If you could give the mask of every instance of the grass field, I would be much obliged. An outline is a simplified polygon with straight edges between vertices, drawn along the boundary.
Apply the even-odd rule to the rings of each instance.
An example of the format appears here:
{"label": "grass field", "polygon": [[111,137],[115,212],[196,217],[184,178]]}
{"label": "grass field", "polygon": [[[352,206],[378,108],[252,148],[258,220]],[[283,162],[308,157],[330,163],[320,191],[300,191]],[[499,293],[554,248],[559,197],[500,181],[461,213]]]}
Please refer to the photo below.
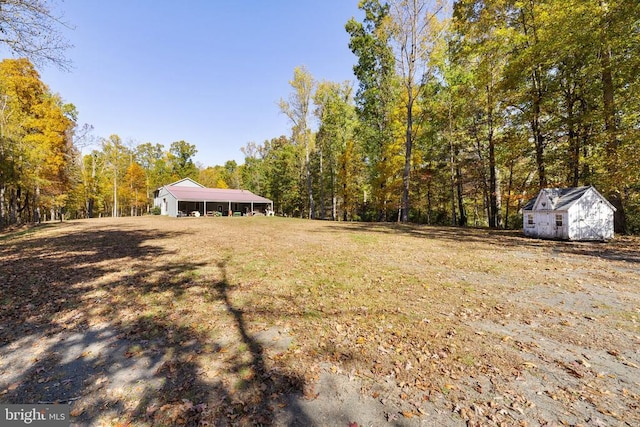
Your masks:
{"label": "grass field", "polygon": [[185,218],[143,217],[70,221],[0,234],[0,402],[70,402],[74,421],[81,424],[131,425],[227,425],[275,424],[294,418],[313,424],[309,405],[322,398],[316,386],[324,375],[358,383],[358,393],[382,405],[387,422],[420,425],[439,415],[452,425],[636,425],[640,423],[640,240],[620,237],[609,243],[569,243],[526,239],[517,232],[414,226],[310,221],[281,218]]}

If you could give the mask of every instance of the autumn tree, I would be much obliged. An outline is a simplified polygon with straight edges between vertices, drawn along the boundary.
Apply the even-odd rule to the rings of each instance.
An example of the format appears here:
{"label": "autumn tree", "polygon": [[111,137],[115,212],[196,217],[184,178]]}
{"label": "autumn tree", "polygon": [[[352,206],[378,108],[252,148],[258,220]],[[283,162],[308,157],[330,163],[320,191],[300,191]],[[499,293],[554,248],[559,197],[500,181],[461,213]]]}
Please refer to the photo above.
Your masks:
{"label": "autumn tree", "polygon": [[141,166],[145,176],[145,190],[149,206],[150,204],[153,191],[161,186],[171,182],[171,175],[165,158],[164,147],[162,144],[147,142],[134,147],[134,161]]}
{"label": "autumn tree", "polygon": [[118,204],[119,196],[123,191],[119,191],[119,186],[124,185],[123,180],[128,163],[129,154],[127,148],[123,143],[121,139],[118,135],[113,134],[109,138],[103,139],[101,144],[104,169],[109,171],[111,186],[112,203],[111,205],[113,218],[119,216]]}
{"label": "autumn tree", "polygon": [[508,116],[515,110],[509,110],[509,97],[504,89],[505,71],[508,61],[508,42],[510,33],[507,28],[507,12],[499,7],[504,4],[498,1],[479,4],[473,0],[456,2],[454,10],[454,28],[457,33],[455,41],[457,51],[455,59],[472,72],[467,82],[468,89],[466,93],[469,106],[467,110],[470,120],[467,127],[475,152],[475,175],[481,184],[484,197],[484,205],[490,227],[502,227],[501,166],[498,162],[498,154],[501,148],[500,143],[504,138]]}
{"label": "autumn tree", "polygon": [[626,232],[628,227],[625,211],[627,198],[634,193],[638,195],[637,183],[631,181],[637,167],[628,168],[625,154],[632,158],[633,154],[639,150],[637,130],[640,125],[637,114],[637,90],[640,84],[637,70],[640,68],[640,46],[637,41],[640,36],[640,29],[637,24],[640,20],[640,3],[630,0],[590,0],[589,4],[593,19],[589,28],[591,37],[590,42],[598,57],[597,79],[600,89],[602,103],[601,115],[604,126],[602,134],[605,178],[603,182],[605,193],[616,208],[615,219],[616,232]]}
{"label": "autumn tree", "polygon": [[[144,169],[136,162],[131,160],[126,170],[121,188],[122,197],[128,204],[130,215],[135,216],[140,215],[144,212],[144,208],[148,200],[146,184],[146,177]],[[133,153],[130,153],[130,157],[133,158]]]}
{"label": "autumn tree", "polygon": [[371,205],[374,212],[371,217],[379,220],[387,218],[387,210],[390,178],[396,171],[389,167],[388,154],[390,145],[394,143],[394,131],[392,125],[392,115],[399,96],[399,86],[395,71],[395,58],[392,52],[389,28],[390,23],[389,5],[376,0],[364,0],[359,3],[359,7],[366,15],[361,23],[353,18],[346,23],[345,28],[350,37],[349,47],[358,59],[353,71],[358,80],[358,87],[355,98],[359,120],[356,127],[356,138],[361,143],[368,175],[367,180],[369,192],[367,203]]}
{"label": "autumn tree", "polygon": [[214,166],[209,166],[205,168],[199,170],[199,173],[197,181],[198,182],[206,187],[211,188],[229,188],[229,186],[225,179],[226,171],[224,167],[219,165]]}
{"label": "autumn tree", "polygon": [[23,221],[39,220],[42,207],[48,209],[61,209],[64,205],[70,185],[71,168],[75,154],[72,137],[75,126],[75,108],[71,105],[67,105],[56,95],[51,94],[47,86],[40,81],[39,75],[31,63],[26,59],[0,61],[0,224],[5,225]]}
{"label": "autumn tree", "polygon": [[360,160],[354,135],[356,115],[352,97],[352,87],[349,82],[339,83],[322,81],[319,85],[314,95],[315,113],[320,124],[316,139],[317,155],[319,160],[320,218],[324,220],[327,208],[326,199],[327,187],[331,204],[330,211],[332,220],[338,220],[338,195],[342,211],[342,218],[346,220],[354,215],[356,194],[355,190]]}
{"label": "autumn tree", "polygon": [[391,33],[392,45],[404,95],[402,98],[405,111],[405,120],[404,124],[405,136],[404,165],[402,177],[403,182],[402,195],[402,205],[401,222],[407,222],[409,218],[409,197],[412,154],[416,136],[414,123],[416,116],[414,109],[424,87],[431,74],[430,65],[431,54],[441,29],[441,24],[438,20],[438,16],[442,9],[443,5],[426,0],[396,0],[391,2],[389,29]]}
{"label": "autumn tree", "polygon": [[308,218],[314,218],[315,212],[315,205],[312,182],[310,163],[311,154],[313,149],[313,135],[310,126],[311,105],[312,97],[316,84],[311,74],[307,71],[305,67],[296,67],[294,70],[294,76],[290,83],[292,90],[287,101],[281,99],[279,103],[280,109],[289,119],[292,125],[292,140],[303,154],[301,168],[302,173],[306,186],[308,207],[307,205]]}

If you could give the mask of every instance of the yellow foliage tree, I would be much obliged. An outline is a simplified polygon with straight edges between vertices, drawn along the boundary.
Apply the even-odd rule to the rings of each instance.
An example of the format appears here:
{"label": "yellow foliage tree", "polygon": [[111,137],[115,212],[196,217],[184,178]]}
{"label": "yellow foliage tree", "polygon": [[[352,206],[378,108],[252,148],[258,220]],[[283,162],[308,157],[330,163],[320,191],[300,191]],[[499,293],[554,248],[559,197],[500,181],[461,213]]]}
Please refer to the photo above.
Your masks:
{"label": "yellow foliage tree", "polygon": [[7,59],[0,62],[0,225],[34,220],[39,222],[42,208],[60,210],[65,199],[63,195],[70,189],[69,175],[74,151],[71,138],[75,123],[75,108],[71,105],[64,105],[59,96],[51,94],[31,63],[25,59]]}

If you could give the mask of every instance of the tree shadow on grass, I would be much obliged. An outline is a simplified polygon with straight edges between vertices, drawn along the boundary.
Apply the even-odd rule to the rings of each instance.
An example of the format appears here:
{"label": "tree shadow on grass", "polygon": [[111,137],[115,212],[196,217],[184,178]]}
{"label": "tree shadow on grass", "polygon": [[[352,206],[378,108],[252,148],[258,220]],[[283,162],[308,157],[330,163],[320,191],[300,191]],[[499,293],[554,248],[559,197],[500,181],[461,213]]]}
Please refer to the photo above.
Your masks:
{"label": "tree shadow on grass", "polygon": [[[243,408],[247,415],[247,420],[253,424],[270,425],[274,423],[274,413],[277,406],[283,406],[288,396],[302,393],[304,385],[304,379],[299,377],[281,373],[277,369],[267,367],[264,348],[256,338],[249,333],[247,327],[243,310],[234,306],[229,295],[230,287],[227,277],[225,263],[221,261],[218,265],[223,273],[223,279],[213,285],[217,293],[217,298],[224,303],[227,311],[232,317],[237,331],[248,351],[250,357],[238,359],[233,369],[239,372],[247,372],[242,385],[243,393],[253,400],[253,405]],[[304,425],[311,425],[311,422],[294,401],[290,401],[288,411],[296,415],[296,420]]]}
{"label": "tree shadow on grass", "polygon": [[[93,281],[102,279],[106,281],[118,282],[121,271],[120,263],[133,259],[144,263],[170,253],[163,248],[147,243],[156,238],[170,238],[173,233],[146,230],[98,228],[90,229],[76,229],[65,223],[59,226],[68,230],[66,234],[53,237],[46,235],[18,241],[7,239],[0,249],[0,280],[2,284],[0,302],[3,306],[0,312],[0,345],[10,344],[15,338],[33,333],[51,335],[73,327],[87,327],[87,314],[82,310],[88,307],[87,294],[97,288]],[[65,313],[73,314],[70,318],[64,317]]]}
{"label": "tree shadow on grass", "polygon": [[[204,264],[173,258],[174,252],[154,243],[154,239],[174,237],[172,233],[155,230],[139,230],[123,227],[69,227],[66,234],[53,237],[34,235],[22,240],[7,239],[8,244],[0,247],[1,312],[0,317],[0,403],[66,403],[71,405],[72,423],[79,425],[125,422],[171,425],[226,424],[243,425],[272,424],[282,402],[281,394],[301,393],[303,380],[268,366],[262,346],[248,331],[243,311],[231,302],[224,263],[218,264],[225,279],[208,283],[194,274]],[[223,342],[198,324],[202,319],[190,319],[185,307],[175,308],[171,302],[204,290],[210,308],[218,304],[222,311],[210,310],[211,317],[227,316],[228,332],[235,342]],[[303,423],[306,415],[298,408],[290,408]]]}

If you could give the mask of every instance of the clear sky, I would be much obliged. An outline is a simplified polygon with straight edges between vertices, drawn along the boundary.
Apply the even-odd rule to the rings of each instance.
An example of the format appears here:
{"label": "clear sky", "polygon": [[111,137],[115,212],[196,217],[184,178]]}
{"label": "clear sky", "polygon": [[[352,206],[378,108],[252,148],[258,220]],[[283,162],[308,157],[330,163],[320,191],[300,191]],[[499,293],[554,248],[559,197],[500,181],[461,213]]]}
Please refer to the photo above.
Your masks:
{"label": "clear sky", "polygon": [[267,139],[290,134],[290,125],[277,106],[280,98],[288,98],[294,67],[304,65],[317,80],[355,81],[352,70],[356,58],[348,48],[348,36],[343,26],[352,16],[361,19],[356,0],[67,0],[55,6],[74,29],[64,33],[74,47],[66,55],[74,63],[71,72],[61,71],[52,66],[40,69],[42,80],[66,101],[75,104],[79,112],[79,124],[92,124],[96,138],[117,134],[127,143],[162,143],[167,150],[172,141],[183,140],[195,145],[198,151],[195,161],[203,166],[221,165],[228,160],[244,161],[240,148],[250,141],[261,143]]}

